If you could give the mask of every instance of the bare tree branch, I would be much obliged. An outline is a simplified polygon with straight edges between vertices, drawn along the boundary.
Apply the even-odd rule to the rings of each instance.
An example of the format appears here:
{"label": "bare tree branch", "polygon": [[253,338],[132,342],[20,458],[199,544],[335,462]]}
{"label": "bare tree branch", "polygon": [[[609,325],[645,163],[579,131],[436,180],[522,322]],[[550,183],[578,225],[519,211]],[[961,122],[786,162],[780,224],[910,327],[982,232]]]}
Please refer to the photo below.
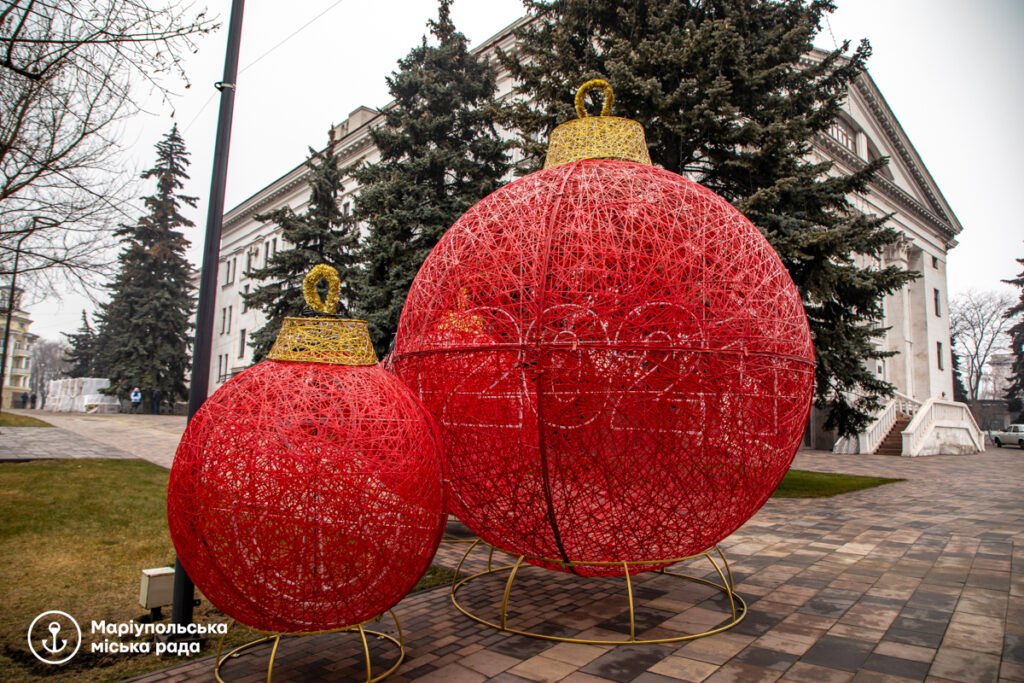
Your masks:
{"label": "bare tree branch", "polygon": [[950,317],[951,333],[955,341],[960,362],[966,367],[960,367],[961,373],[967,384],[969,400],[977,400],[989,357],[1007,343],[1006,333],[1012,321],[1004,316],[1005,311],[1015,303],[1011,295],[999,292],[968,290],[950,299]]}
{"label": "bare tree branch", "polygon": [[17,244],[21,243],[18,273],[26,273],[25,289],[75,287],[91,292],[109,278],[114,257],[114,231],[120,223],[132,220],[135,183],[121,158],[120,123],[140,111],[140,102],[154,92],[167,101],[173,84],[188,83],[182,65],[184,56],[196,50],[195,38],[218,27],[202,11],[195,13],[190,5],[157,0],[0,0],[0,276],[11,274]]}

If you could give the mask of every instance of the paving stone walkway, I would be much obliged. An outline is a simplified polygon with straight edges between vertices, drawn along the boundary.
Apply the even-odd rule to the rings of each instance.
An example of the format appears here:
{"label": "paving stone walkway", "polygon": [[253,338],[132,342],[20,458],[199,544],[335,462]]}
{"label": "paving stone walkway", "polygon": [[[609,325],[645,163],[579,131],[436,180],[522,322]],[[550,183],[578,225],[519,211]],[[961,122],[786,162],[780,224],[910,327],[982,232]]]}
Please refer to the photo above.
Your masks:
{"label": "paving stone walkway", "polygon": [[134,455],[111,445],[87,438],[62,429],[37,427],[5,427],[0,430],[0,461],[21,461],[70,458],[79,459],[101,458],[114,459],[135,459]]}
{"label": "paving stone walkway", "polygon": [[[880,456],[838,456],[816,452],[798,454],[796,468],[898,477],[908,481],[827,499],[771,499],[755,517],[722,543],[749,613],[737,627],[717,635],[677,644],[618,646],[556,643],[498,632],[467,619],[455,610],[444,587],[409,596],[395,608],[405,632],[407,659],[389,681],[456,683],[535,681],[664,683],[669,681],[942,682],[1024,681],[1024,451],[1003,448],[977,456],[939,456],[915,459]],[[546,632],[593,639],[620,638],[629,630],[623,579],[581,579],[532,567],[523,570],[512,592],[510,623]],[[715,590],[652,573],[634,576],[638,636],[657,637],[694,632],[720,623],[726,605]],[[279,650],[273,674],[276,681],[358,680],[363,673],[356,636],[335,634],[285,639]],[[268,648],[241,655],[227,663],[222,673],[228,681],[265,681]],[[209,657],[136,679],[147,681],[213,680],[213,662]],[[466,588],[465,602],[494,615],[505,583],[499,575]],[[466,545],[445,544],[435,562],[453,568]],[[395,661],[381,642],[372,645],[379,667]],[[698,575],[712,575],[695,564],[687,569]],[[486,553],[470,562],[476,568],[486,563]]]}
{"label": "paving stone walkway", "polygon": [[91,458],[96,457],[139,458],[170,469],[178,443],[187,423],[184,416],[132,414],[92,415],[77,413],[58,413],[35,410],[8,410],[13,413],[37,418],[51,424],[56,429],[40,428],[3,428],[0,432],[0,460],[39,458]]}

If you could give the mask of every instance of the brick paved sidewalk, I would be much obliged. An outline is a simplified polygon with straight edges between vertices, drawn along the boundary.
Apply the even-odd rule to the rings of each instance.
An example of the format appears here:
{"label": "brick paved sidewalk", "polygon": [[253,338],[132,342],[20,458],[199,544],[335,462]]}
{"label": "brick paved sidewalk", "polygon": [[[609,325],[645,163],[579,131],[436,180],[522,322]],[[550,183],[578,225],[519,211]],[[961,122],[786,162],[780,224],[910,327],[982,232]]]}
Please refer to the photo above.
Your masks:
{"label": "brick paved sidewalk", "polygon": [[[22,450],[21,443],[29,449],[37,449],[50,454],[42,457],[133,457],[145,460],[169,469],[186,422],[185,416],[157,415],[59,413],[35,410],[8,410],[13,413],[35,417],[52,425],[57,429],[35,428],[4,428],[0,434],[0,459],[11,459],[11,454]],[[70,444],[71,448],[50,447],[49,444],[65,443]],[[13,438],[5,438],[5,433],[9,430]]]}
{"label": "brick paved sidewalk", "polygon": [[55,459],[85,459],[94,458],[117,459],[135,459],[132,454],[108,444],[93,440],[63,429],[42,427],[4,427],[0,432],[0,461],[17,461]]}
{"label": "brick paved sidewalk", "polygon": [[[772,499],[757,515],[723,543],[750,613],[731,631],[681,644],[613,647],[556,643],[500,633],[466,619],[453,608],[446,587],[410,596],[395,608],[405,629],[407,659],[390,681],[412,680],[457,683],[483,681],[563,681],[567,683],[701,681],[998,681],[1024,681],[1024,551],[1020,545],[1024,531],[1024,452],[1004,448],[977,456],[908,458],[800,453],[796,468],[902,477],[909,481],[828,499]],[[628,627],[622,580],[578,578],[528,567],[513,591],[511,620],[547,632],[588,637],[621,637]],[[722,615],[722,601],[714,592],[650,573],[635,577],[638,626],[644,636],[685,633],[714,624]],[[361,674],[356,637],[342,634],[289,639],[281,644],[274,670],[276,681],[358,680]],[[231,660],[222,671],[229,681],[265,681],[267,648]],[[145,681],[213,680],[213,661],[206,658],[139,678]],[[497,577],[466,590],[466,600],[485,609],[499,602],[504,581]],[[446,544],[436,561],[450,567],[462,549]],[[389,664],[387,650],[374,644],[381,665]]]}

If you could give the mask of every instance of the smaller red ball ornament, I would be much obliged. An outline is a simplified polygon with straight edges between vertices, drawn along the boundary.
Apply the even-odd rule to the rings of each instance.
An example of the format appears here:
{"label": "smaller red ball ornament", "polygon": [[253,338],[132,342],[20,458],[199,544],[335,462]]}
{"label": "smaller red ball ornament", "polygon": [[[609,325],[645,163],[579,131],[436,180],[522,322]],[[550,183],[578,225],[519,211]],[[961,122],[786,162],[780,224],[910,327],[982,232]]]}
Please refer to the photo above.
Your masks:
{"label": "smaller red ball ornament", "polygon": [[[421,404],[397,378],[379,368],[363,321],[288,318],[267,360],[237,375],[211,396],[188,424],[174,459],[168,493],[168,521],[176,551],[189,576],[214,605],[243,624],[269,632],[323,631],[355,625],[381,614],[398,602],[426,570],[440,542],[445,519],[439,436]],[[337,300],[337,273],[320,265],[307,278],[307,301],[321,312]],[[327,306],[321,305],[313,287],[323,274],[333,284]]]}

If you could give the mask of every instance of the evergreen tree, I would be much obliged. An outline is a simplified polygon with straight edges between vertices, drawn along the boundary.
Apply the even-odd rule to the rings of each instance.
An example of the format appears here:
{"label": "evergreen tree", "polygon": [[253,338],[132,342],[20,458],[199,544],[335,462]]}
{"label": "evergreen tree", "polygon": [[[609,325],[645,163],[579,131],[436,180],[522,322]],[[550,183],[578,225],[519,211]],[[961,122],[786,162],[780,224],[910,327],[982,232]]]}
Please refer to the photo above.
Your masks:
{"label": "evergreen tree", "polygon": [[[1013,362],[1011,372],[1011,382],[1005,395],[1010,412],[1018,413],[1015,422],[1024,422],[1024,269],[1016,278],[1003,281],[1019,288],[1021,292],[1018,302],[1006,311],[1005,318],[1016,320],[1013,325],[1008,331]],[[1018,258],[1017,262],[1024,267],[1024,258]]]}
{"label": "evergreen tree", "polygon": [[956,334],[955,332],[951,334],[950,342],[953,386],[953,400],[959,402],[965,403],[969,401],[969,395],[963,380],[963,376],[961,372],[960,358],[959,356]]}
{"label": "evergreen tree", "polygon": [[71,334],[63,333],[70,347],[64,357],[65,362],[70,363],[71,367],[66,374],[71,378],[84,377],[96,378],[105,376],[103,370],[99,367],[98,350],[98,337],[96,331],[91,327],[85,309],[82,313],[82,325],[77,332]]}
{"label": "evergreen tree", "polygon": [[394,103],[384,111],[384,124],[369,133],[380,153],[380,162],[349,170],[360,186],[353,217],[368,227],[362,256],[366,267],[357,287],[356,314],[368,320],[371,336],[380,357],[386,354],[392,342],[405,298],[420,265],[445,231],[475,203],[497,188],[508,169],[507,145],[495,131],[493,98],[497,88],[495,67],[469,51],[466,38],[454,28],[449,11],[451,0],[440,0],[438,20],[429,22],[429,30],[439,44],[429,46],[426,39],[399,62],[399,68],[387,80]]}
{"label": "evergreen tree", "polygon": [[872,375],[873,360],[892,355],[880,349],[882,299],[915,277],[899,269],[869,266],[898,235],[884,220],[857,212],[846,196],[861,191],[887,161],[877,159],[850,175],[828,176],[832,164],[809,161],[813,137],[826,131],[837,116],[849,85],[862,71],[871,49],[865,40],[847,57],[848,44],[816,61],[803,61],[824,16],[835,9],[832,0],[641,0],[623,4],[612,0],[525,0],[535,20],[518,29],[519,51],[500,58],[519,83],[516,100],[505,108],[503,120],[520,132],[526,172],[540,166],[547,136],[555,124],[575,117],[572,100],[574,89],[590,78],[606,78],[615,89],[617,111],[643,124],[654,164],[693,178],[726,198],[756,224],[778,253],[800,291],[810,323],[817,360],[815,404],[829,410],[825,426],[847,436],[863,428],[892,392],[892,386]]}
{"label": "evergreen tree", "polygon": [[125,246],[118,259],[119,269],[111,288],[111,297],[96,316],[99,326],[97,345],[99,366],[111,382],[109,393],[125,399],[134,387],[140,387],[148,399],[153,390],[160,389],[165,399],[171,401],[187,398],[186,375],[190,359],[192,316],[195,300],[185,253],[189,243],[179,229],[193,227],[193,222],[181,214],[182,205],[195,206],[198,198],[179,193],[187,179],[188,153],[176,126],[156,145],[157,157],[155,165],[140,176],[145,180],[154,179],[157,185],[155,194],[142,198],[148,212],[133,225],[122,225],[116,232]]}
{"label": "evergreen tree", "polygon": [[[301,315],[306,308],[301,285],[310,268],[321,263],[337,268],[342,284],[342,295],[338,315],[347,316],[352,298],[352,283],[357,271],[357,227],[343,215],[338,202],[344,189],[335,151],[333,127],[329,133],[328,145],[323,151],[309,150],[307,182],[310,188],[309,204],[303,213],[297,214],[288,206],[255,217],[261,221],[274,223],[280,230],[285,246],[267,259],[263,267],[251,271],[247,274],[263,283],[242,297],[245,305],[263,311],[267,323],[253,334],[250,345],[254,350],[254,363],[263,360],[273,345],[285,317]],[[320,295],[325,299],[325,289]],[[320,288],[327,286],[321,281]]]}

